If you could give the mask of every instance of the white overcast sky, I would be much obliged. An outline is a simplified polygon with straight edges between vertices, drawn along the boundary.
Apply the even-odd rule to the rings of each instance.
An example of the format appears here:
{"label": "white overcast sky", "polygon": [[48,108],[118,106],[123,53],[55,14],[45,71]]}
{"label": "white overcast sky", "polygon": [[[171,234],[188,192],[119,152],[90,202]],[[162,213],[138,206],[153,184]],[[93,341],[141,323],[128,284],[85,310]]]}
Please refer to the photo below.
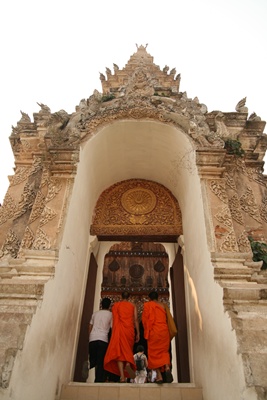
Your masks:
{"label": "white overcast sky", "polygon": [[0,5],[0,47],[1,51],[0,74],[0,147],[1,166],[0,171],[0,201],[1,203],[8,188],[7,176],[13,174],[14,160],[9,141],[11,126],[15,126],[21,117],[20,110],[28,114],[32,120],[33,113],[40,111],[37,102],[47,104],[53,113],[62,109],[70,113],[74,112],[81,99],[90,97],[94,89],[101,91],[99,72],[105,73],[106,66],[113,70],[113,62],[122,69],[136,50],[136,45],[148,44],[147,50],[154,58],[154,62],[162,68],[167,65],[181,74],[180,91],[186,91],[189,98],[198,97],[200,102],[206,104],[208,111],[219,110],[226,112],[235,111],[235,106],[243,97],[247,97],[246,105],[250,113],[255,112],[265,121],[267,120],[267,71],[266,67],[267,45],[267,0],[136,0],[132,2],[125,0],[1,0]]}

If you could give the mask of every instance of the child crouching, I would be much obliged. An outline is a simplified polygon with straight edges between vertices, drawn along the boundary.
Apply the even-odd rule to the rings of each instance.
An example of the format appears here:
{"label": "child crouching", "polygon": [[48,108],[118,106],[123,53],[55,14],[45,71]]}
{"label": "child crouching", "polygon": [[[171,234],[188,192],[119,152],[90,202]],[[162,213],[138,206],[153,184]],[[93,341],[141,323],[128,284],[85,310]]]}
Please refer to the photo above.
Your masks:
{"label": "child crouching", "polygon": [[147,379],[147,369],[148,363],[146,355],[144,353],[144,348],[142,345],[138,345],[137,348],[137,352],[138,353],[134,354],[134,358],[136,367],[136,376],[134,382],[137,383],[145,383]]}

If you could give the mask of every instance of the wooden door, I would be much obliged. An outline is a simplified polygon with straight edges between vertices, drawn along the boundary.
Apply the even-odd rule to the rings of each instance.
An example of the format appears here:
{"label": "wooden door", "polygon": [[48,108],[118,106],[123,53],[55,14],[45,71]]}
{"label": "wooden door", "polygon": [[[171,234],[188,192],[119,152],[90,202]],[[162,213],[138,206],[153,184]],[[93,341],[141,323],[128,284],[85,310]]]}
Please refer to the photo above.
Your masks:
{"label": "wooden door", "polygon": [[76,362],[74,376],[74,381],[79,382],[85,382],[86,378],[84,374],[84,366],[88,359],[88,350],[89,324],[91,316],[93,312],[95,292],[97,272],[97,262],[92,252],[90,259],[89,268],[86,289],[82,315],[78,345],[76,358]]}
{"label": "wooden door", "polygon": [[188,350],[188,341],[187,326],[186,311],[185,294],[184,275],[183,258],[179,247],[179,249],[173,264],[170,270],[172,293],[173,307],[174,319],[178,328],[178,333],[175,338],[176,344],[177,370],[178,368],[178,383],[190,383],[189,355]]}

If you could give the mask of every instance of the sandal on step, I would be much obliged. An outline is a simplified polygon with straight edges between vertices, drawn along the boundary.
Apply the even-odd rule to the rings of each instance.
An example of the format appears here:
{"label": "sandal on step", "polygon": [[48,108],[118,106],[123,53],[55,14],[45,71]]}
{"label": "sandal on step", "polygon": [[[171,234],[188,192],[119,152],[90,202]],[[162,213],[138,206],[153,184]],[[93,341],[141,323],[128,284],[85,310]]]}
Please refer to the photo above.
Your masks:
{"label": "sandal on step", "polygon": [[166,377],[166,382],[168,383],[172,383],[173,381],[173,377],[171,373],[170,369],[168,369],[165,371]]}
{"label": "sandal on step", "polygon": [[158,384],[163,384],[163,379],[156,379],[154,382]]}

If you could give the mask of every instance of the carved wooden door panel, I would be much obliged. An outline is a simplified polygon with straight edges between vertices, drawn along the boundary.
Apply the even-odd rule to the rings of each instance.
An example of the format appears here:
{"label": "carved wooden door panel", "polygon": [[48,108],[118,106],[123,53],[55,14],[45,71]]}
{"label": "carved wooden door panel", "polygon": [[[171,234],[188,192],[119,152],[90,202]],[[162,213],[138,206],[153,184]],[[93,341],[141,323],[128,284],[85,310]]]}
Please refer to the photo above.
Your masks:
{"label": "carved wooden door panel", "polygon": [[128,291],[130,294],[130,298],[137,306],[139,319],[140,321],[144,301],[148,300],[148,294],[153,290],[157,290],[161,298],[168,302],[169,296],[168,271],[169,260],[163,245],[143,242],[123,242],[112,246],[109,252],[105,257],[103,272],[103,279],[101,287],[101,297],[109,297],[114,302],[120,300],[122,291]]}

